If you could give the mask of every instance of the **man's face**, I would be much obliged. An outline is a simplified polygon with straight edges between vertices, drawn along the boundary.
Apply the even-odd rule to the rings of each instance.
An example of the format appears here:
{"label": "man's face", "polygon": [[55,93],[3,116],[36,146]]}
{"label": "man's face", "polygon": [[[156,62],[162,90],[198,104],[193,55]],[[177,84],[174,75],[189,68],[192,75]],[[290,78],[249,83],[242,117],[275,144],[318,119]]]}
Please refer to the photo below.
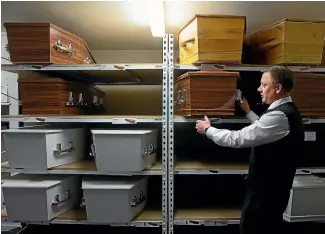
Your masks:
{"label": "man's face", "polygon": [[271,104],[275,101],[276,101],[278,96],[277,89],[277,85],[272,82],[271,74],[268,72],[266,72],[262,75],[260,87],[258,88],[258,92],[262,93],[261,94],[262,100],[263,103],[267,104]]}

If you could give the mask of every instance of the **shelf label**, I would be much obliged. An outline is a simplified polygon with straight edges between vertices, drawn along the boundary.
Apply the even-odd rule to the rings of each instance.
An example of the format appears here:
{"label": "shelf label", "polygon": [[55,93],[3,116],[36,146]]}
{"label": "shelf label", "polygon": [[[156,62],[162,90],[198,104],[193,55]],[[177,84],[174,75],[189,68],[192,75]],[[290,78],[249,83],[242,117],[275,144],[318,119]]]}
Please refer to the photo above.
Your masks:
{"label": "shelf label", "polygon": [[217,221],[216,222],[216,226],[227,226],[228,225],[228,221],[226,220],[219,220]]}
{"label": "shelf label", "polygon": [[316,141],[316,132],[314,131],[310,132],[305,132],[305,136],[304,141]]}
{"label": "shelf label", "polygon": [[137,118],[112,118],[112,124],[137,124]]}
{"label": "shelf label", "polygon": [[215,221],[207,220],[205,221],[204,222],[204,226],[216,226],[216,222]]}

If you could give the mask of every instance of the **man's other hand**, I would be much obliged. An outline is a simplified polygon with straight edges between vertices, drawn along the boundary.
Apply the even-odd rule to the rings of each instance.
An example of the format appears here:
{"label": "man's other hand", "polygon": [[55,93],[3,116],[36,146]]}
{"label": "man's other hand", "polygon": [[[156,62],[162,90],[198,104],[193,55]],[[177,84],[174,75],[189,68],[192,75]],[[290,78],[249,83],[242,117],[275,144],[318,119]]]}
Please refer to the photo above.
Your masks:
{"label": "man's other hand", "polygon": [[197,120],[196,122],[196,126],[197,132],[204,135],[205,133],[206,128],[210,127],[211,125],[210,126],[210,121],[207,116],[204,116],[204,119],[206,120]]}
{"label": "man's other hand", "polygon": [[247,98],[243,98],[243,99],[240,104],[241,109],[247,114],[250,112],[250,108],[247,100],[245,99]]}

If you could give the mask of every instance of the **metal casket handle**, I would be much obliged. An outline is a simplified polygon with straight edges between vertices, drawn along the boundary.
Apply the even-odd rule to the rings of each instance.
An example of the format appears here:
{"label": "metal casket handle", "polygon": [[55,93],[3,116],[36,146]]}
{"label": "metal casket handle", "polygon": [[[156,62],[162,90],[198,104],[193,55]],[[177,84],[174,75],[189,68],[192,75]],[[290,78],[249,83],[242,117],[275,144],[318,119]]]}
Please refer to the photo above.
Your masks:
{"label": "metal casket handle", "polygon": [[71,197],[71,194],[69,190],[67,190],[65,196],[65,198],[61,200],[60,201],[60,197],[59,194],[55,195],[55,196],[52,202],[52,206],[57,206],[68,201]]}
{"label": "metal casket handle", "polygon": [[57,144],[56,149],[53,150],[53,154],[55,155],[59,155],[63,153],[71,152],[75,150],[75,147],[74,147],[72,142],[69,142],[69,145],[67,149],[62,149],[62,147],[60,143]]}
{"label": "metal casket handle", "polygon": [[54,49],[56,49],[57,52],[62,52],[60,53],[64,52],[69,53],[67,54],[71,57],[75,55],[76,53],[73,48],[72,44],[68,44],[68,46],[66,47],[64,47],[62,42],[59,38],[53,45]]}
{"label": "metal casket handle", "polygon": [[131,207],[136,207],[138,206],[146,200],[146,196],[145,198],[144,193],[142,190],[140,193],[139,199],[137,199],[137,196],[134,196],[133,199],[131,203]]}

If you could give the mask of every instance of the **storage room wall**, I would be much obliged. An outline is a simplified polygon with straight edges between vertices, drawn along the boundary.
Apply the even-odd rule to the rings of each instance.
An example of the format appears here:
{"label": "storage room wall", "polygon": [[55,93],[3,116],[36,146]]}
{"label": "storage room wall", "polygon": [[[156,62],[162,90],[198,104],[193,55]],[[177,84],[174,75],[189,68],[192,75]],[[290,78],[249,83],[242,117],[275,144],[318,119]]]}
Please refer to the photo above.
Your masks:
{"label": "storage room wall", "polygon": [[[105,98],[105,114],[112,115],[161,115],[162,111],[162,85],[97,85],[106,93]],[[108,64],[110,63],[115,64],[119,63],[123,64],[130,63],[162,63],[162,50],[94,50],[92,53],[98,64]],[[178,57],[178,53],[175,53],[175,57]]]}

